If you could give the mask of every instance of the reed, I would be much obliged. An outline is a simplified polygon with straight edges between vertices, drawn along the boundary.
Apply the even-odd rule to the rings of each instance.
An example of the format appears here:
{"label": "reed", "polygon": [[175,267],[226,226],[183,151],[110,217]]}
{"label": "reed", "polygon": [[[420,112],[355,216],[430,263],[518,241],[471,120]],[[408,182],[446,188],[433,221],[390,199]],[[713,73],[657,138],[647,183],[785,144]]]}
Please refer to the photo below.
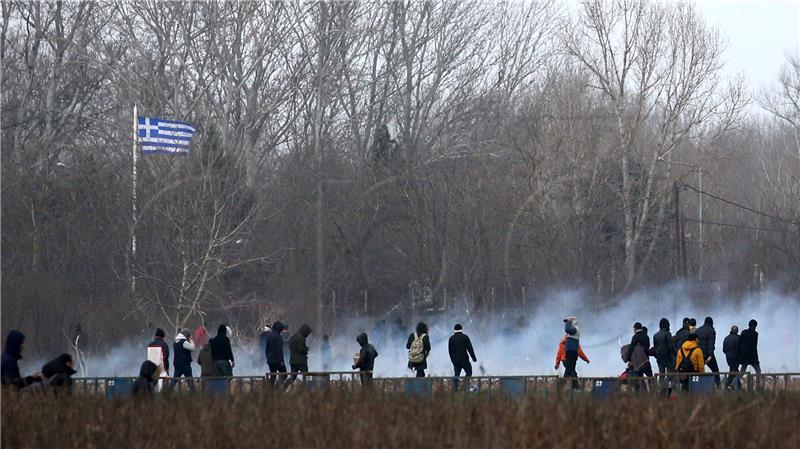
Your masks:
{"label": "reed", "polygon": [[110,400],[94,397],[22,397],[5,391],[2,398],[2,448],[257,448],[607,448],[800,448],[800,394],[790,391],[777,395],[751,395],[699,398],[683,397],[671,400],[660,398],[623,396],[601,401],[579,395],[572,399],[539,398],[513,399],[498,397],[443,395],[430,399],[398,395],[382,397],[358,392],[294,392],[286,395],[267,390],[225,397],[158,397],[152,400]]}

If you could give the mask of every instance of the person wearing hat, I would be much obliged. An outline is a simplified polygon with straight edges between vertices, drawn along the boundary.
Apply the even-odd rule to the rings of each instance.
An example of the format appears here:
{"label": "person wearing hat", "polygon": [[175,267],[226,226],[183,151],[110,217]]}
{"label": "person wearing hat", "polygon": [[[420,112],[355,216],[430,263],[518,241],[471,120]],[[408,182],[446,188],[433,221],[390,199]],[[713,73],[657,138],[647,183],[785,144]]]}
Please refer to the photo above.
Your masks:
{"label": "person wearing hat", "polygon": [[461,324],[455,324],[453,334],[449,339],[448,346],[450,358],[454,368],[453,391],[457,391],[459,384],[459,377],[463,369],[466,378],[472,377],[472,367],[470,361],[470,357],[473,362],[478,362],[470,339],[467,335],[463,333],[463,328]]}
{"label": "person wearing hat", "polygon": [[176,336],[173,346],[174,351],[173,366],[174,371],[173,375],[172,388],[179,382],[179,377],[186,376],[189,380],[188,384],[190,391],[194,391],[194,384],[191,379],[193,376],[191,365],[193,359],[191,354],[197,349],[191,338],[191,331],[188,329],[182,329]]}
{"label": "person wearing hat", "polygon": [[[170,352],[168,344],[164,341],[165,333],[163,329],[157,328],[155,332],[154,339],[148,344],[147,351],[147,359],[155,364],[157,368],[155,376],[159,378],[166,378],[169,374],[169,364]],[[157,386],[157,390],[161,390],[163,384],[162,380],[159,380]]]}
{"label": "person wearing hat", "polygon": [[627,346],[624,360],[627,361],[629,367],[633,368],[638,376],[645,376],[652,377],[653,374],[648,352],[650,347],[650,339],[647,334],[646,329],[640,322],[636,322],[633,326],[634,333],[631,340],[631,343]]}
{"label": "person wearing hat", "polygon": [[562,362],[565,368],[564,378],[572,378],[572,388],[576,390],[579,386],[577,379],[577,373],[576,369],[577,361],[579,357],[588,364],[589,360],[583,351],[579,343],[580,335],[577,318],[573,316],[569,316],[563,320],[564,324],[565,333],[559,345],[556,357],[555,368],[557,371]]}

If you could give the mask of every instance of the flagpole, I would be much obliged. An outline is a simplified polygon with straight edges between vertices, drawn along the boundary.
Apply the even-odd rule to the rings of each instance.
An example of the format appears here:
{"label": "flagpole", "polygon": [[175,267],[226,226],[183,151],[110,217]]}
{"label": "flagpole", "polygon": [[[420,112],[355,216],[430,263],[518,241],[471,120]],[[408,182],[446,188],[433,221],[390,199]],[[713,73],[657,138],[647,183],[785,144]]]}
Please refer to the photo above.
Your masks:
{"label": "flagpole", "polygon": [[137,208],[137,149],[138,127],[138,119],[137,106],[134,104],[133,115],[133,136],[132,159],[132,207],[131,242],[130,278],[132,299],[135,299],[135,279],[134,264],[136,253],[136,234]]}

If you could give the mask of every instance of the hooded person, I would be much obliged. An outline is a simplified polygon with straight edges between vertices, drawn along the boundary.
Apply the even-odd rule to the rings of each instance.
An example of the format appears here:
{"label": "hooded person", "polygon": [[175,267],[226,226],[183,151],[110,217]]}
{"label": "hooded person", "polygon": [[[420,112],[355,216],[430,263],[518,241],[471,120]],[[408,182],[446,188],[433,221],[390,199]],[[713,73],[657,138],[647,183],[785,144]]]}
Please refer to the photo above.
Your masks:
{"label": "hooded person", "polygon": [[697,337],[698,344],[704,355],[705,359],[705,364],[714,374],[715,383],[719,388],[720,384],[719,367],[714,352],[715,352],[716,332],[713,326],[713,318],[709,316],[704,319],[704,324],[696,329],[695,333]]}
{"label": "hooded person", "polygon": [[228,333],[229,329],[225,324],[219,324],[216,336],[209,340],[209,344],[211,348],[211,353],[214,364],[216,375],[220,376],[229,377],[233,376],[233,369],[235,366],[235,362]]}
{"label": "hooded person", "polygon": [[8,335],[5,342],[5,348],[2,354],[0,364],[0,377],[2,385],[13,385],[19,388],[23,388],[37,382],[41,381],[42,376],[39,372],[31,376],[21,377],[18,361],[22,359],[22,351],[24,346],[25,336],[23,333],[16,330],[11,330]]}
{"label": "hooded person", "polygon": [[360,345],[360,350],[354,364],[352,365],[352,369],[357,369],[361,372],[360,376],[362,385],[371,385],[372,383],[374,366],[375,360],[378,356],[378,352],[368,340],[368,335],[365,333],[361,333],[356,338],[357,343]]}
{"label": "hooded person", "polygon": [[466,378],[472,377],[472,366],[470,362],[470,357],[473,362],[477,362],[474,350],[469,337],[463,333],[463,328],[461,324],[454,325],[454,334],[449,338],[448,345],[449,354],[454,370],[454,375],[452,387],[453,391],[457,391],[459,386],[459,377],[463,369]]}
{"label": "hooded person", "polygon": [[201,377],[213,377],[217,375],[213,360],[211,347],[210,343],[206,343],[202,348],[197,357],[197,362],[201,368]]}
{"label": "hooded person", "polygon": [[762,384],[760,363],[758,353],[758,333],[756,329],[758,323],[755,319],[751,319],[748,324],[748,329],[742,331],[739,339],[740,347],[739,356],[740,372],[745,372],[748,365],[752,366],[756,372],[758,384],[760,388]]}
{"label": "hooded person", "polygon": [[158,366],[153,362],[149,360],[145,360],[140,367],[140,373],[133,383],[131,392],[134,397],[139,397],[148,398],[152,397],[156,389],[156,385],[158,380],[157,376]]}
{"label": "hooded person", "polygon": [[673,347],[675,355],[677,356],[677,352],[679,351],[686,339],[690,332],[689,330],[690,324],[690,318],[684,317],[682,321],[682,327],[674,334],[673,339]]}
{"label": "hooded person", "polygon": [[563,320],[565,333],[559,344],[556,357],[555,369],[558,370],[561,363],[565,366],[564,378],[572,378],[572,388],[577,389],[579,385],[577,381],[577,374],[576,367],[578,358],[580,358],[588,364],[589,360],[583,351],[579,343],[580,335],[577,318],[573,316],[569,316]]}
{"label": "hooded person", "polygon": [[428,325],[423,322],[419,322],[416,327],[416,330],[410,334],[407,340],[406,347],[408,351],[408,368],[416,372],[416,377],[425,377],[425,371],[427,368],[427,358],[431,350],[430,339],[428,333]]}
{"label": "hooded person", "polygon": [[677,355],[676,362],[676,371],[684,374],[680,378],[684,391],[688,391],[690,376],[686,373],[703,373],[705,368],[704,361],[705,361],[703,353],[698,344],[696,334],[691,333],[687,336],[687,340],[683,344]]}
{"label": "hooded person", "polygon": [[274,373],[286,373],[283,345],[283,339],[281,335],[285,327],[283,323],[277,320],[271,327],[272,331],[267,337],[266,348],[266,355],[270,374],[271,372],[270,379],[274,384],[278,379],[283,380],[285,375],[276,376]]}
{"label": "hooded person", "polygon": [[45,382],[57,395],[61,392],[71,393],[73,384],[72,376],[76,373],[73,359],[70,354],[63,353],[44,365],[41,372]]}
{"label": "hooded person", "polygon": [[725,386],[727,390],[731,390],[731,384],[735,377],[736,381],[736,389],[740,389],[740,379],[736,374],[739,368],[740,341],[740,337],[738,334],[738,327],[734,325],[731,327],[730,334],[723,340],[723,349],[729,369],[730,374],[728,376],[726,380]]}
{"label": "hooded person", "polygon": [[655,351],[655,355],[659,371],[659,373],[665,373],[674,371],[675,352],[672,343],[672,336],[670,330],[670,324],[668,318],[662,318],[659,323],[659,330],[653,337],[653,346]]}
{"label": "hooded person", "polygon": [[297,373],[306,373],[309,371],[308,366],[308,358],[309,348],[306,341],[308,337],[312,332],[311,327],[307,324],[303,324],[296,332],[292,334],[288,341],[290,356],[290,368],[293,373],[288,380],[287,384],[293,383],[297,378]]}
{"label": "hooded person", "polygon": [[197,349],[191,338],[191,331],[188,329],[184,329],[177,333],[173,346],[174,351],[173,365],[174,369],[173,378],[173,386],[179,382],[179,378],[184,376],[189,379],[189,389],[194,392],[194,384],[191,380],[193,376],[191,365],[193,360],[192,353]]}
{"label": "hooded person", "polygon": [[271,327],[267,325],[264,325],[258,337],[259,347],[262,354],[266,355],[266,347],[268,335],[271,333]]}
{"label": "hooded person", "polygon": [[[157,365],[157,377],[166,378],[169,374],[169,360],[170,352],[168,344],[164,341],[165,333],[163,329],[157,328],[155,332],[154,339],[147,345],[147,359]],[[161,380],[158,384],[158,390],[162,387]]]}

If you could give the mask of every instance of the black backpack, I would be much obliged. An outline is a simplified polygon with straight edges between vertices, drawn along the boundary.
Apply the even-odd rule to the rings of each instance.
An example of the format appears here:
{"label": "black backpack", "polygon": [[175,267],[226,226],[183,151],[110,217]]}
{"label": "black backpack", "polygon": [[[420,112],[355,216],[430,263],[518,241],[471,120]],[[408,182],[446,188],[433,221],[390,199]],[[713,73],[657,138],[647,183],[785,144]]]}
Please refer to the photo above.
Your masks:
{"label": "black backpack", "polygon": [[682,357],[683,355],[681,362],[677,368],[677,372],[687,373],[695,371],[694,366],[691,359],[691,355],[696,348],[692,348],[687,355],[682,349],[680,350]]}

